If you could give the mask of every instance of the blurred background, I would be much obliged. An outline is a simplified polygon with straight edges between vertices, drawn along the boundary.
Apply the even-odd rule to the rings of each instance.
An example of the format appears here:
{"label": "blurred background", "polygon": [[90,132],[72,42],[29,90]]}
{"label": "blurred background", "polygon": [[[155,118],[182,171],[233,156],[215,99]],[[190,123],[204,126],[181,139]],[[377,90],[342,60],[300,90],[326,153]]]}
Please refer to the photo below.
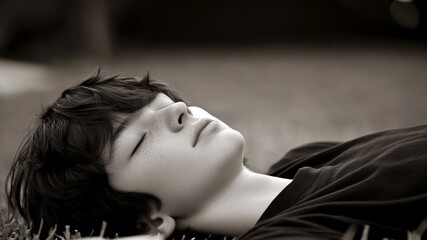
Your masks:
{"label": "blurred background", "polygon": [[203,1],[83,0],[69,1],[47,0],[1,0],[0,5],[0,182],[2,186],[15,151],[32,121],[43,106],[54,100],[64,88],[77,83],[90,76],[100,67],[105,75],[117,75],[143,76],[149,71],[153,78],[165,80],[184,94],[191,104],[203,107],[243,134],[246,139],[246,152],[250,167],[256,171],[264,172],[288,150],[304,143],[324,140],[343,141],[376,131],[427,123],[427,0],[326,0],[238,1]]}

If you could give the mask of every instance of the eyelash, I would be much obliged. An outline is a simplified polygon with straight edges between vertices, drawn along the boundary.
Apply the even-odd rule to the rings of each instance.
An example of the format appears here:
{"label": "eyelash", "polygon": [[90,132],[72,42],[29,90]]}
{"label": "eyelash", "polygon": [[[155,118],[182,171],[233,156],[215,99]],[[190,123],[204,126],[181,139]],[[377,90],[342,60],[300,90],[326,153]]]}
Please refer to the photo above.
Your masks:
{"label": "eyelash", "polygon": [[[145,137],[146,133],[144,133],[144,134],[139,141],[135,147],[131,154],[131,156],[133,156],[135,152],[136,152],[143,141]],[[192,111],[188,108],[187,109],[188,114],[192,116],[193,115]],[[180,117],[181,119],[182,114]]]}
{"label": "eyelash", "polygon": [[143,136],[142,136],[140,140],[135,147],[131,154],[131,156],[133,156],[135,152],[136,152],[143,141],[145,137],[146,133],[145,132]]}

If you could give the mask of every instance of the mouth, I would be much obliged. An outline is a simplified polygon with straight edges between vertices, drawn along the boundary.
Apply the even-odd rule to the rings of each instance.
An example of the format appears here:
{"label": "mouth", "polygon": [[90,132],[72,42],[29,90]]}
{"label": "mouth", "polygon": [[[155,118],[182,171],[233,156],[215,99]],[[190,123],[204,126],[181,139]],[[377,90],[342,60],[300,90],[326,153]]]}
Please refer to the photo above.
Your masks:
{"label": "mouth", "polygon": [[193,141],[193,145],[192,143],[193,148],[194,148],[198,141],[200,135],[203,129],[207,127],[213,120],[206,118],[201,118],[201,119],[197,121],[194,125],[193,132],[192,130]]}

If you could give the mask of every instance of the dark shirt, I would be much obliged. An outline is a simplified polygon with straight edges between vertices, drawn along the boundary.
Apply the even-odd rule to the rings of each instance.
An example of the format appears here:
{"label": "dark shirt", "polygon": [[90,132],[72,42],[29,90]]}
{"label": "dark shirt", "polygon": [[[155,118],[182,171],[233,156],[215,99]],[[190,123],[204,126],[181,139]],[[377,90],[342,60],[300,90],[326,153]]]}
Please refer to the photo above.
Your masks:
{"label": "dark shirt", "polygon": [[[359,239],[364,229],[368,226],[369,239],[407,239],[407,231],[414,231],[427,217],[427,125],[423,125],[409,128],[392,130],[372,134],[342,143],[332,143],[328,142],[308,144],[290,151],[277,163],[271,167],[269,174],[275,176],[294,180],[279,194],[266,210],[253,228],[238,239],[342,239],[345,233],[353,239]],[[355,229],[354,235],[349,234],[350,229]],[[423,234],[424,240],[427,234]]]}

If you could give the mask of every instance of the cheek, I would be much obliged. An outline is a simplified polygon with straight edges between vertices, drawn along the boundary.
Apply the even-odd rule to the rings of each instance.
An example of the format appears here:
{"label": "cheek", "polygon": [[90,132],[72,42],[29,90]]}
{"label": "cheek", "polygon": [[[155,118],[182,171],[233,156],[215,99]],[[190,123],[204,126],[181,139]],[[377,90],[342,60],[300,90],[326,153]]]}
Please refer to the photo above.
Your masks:
{"label": "cheek", "polygon": [[214,149],[204,149],[204,151],[200,151],[200,149],[193,148],[189,145],[184,144],[180,141],[174,141],[174,138],[170,137],[162,143],[150,145],[149,150],[142,153],[139,157],[137,165],[134,165],[133,168],[140,169],[140,173],[145,175],[144,178],[148,180],[143,184],[145,189],[161,192],[170,192],[178,190],[183,191],[186,189],[194,189],[206,175],[210,172],[217,161],[215,160]]}
{"label": "cheek", "polygon": [[154,194],[166,191],[170,188],[179,185],[185,185],[183,179],[190,174],[187,170],[191,170],[191,162],[193,162],[191,152],[189,152],[187,148],[180,147],[173,141],[167,141],[154,142],[151,144],[146,144],[129,163],[129,164],[121,169],[121,173],[115,175],[117,179],[120,179],[121,184],[118,186],[124,188],[131,188],[139,192],[146,192]]}
{"label": "cheek", "polygon": [[184,214],[195,209],[226,185],[228,181],[234,177],[242,166],[241,159],[243,148],[243,137],[236,131],[230,129],[219,132],[213,141],[208,143],[199,149],[185,146],[175,139],[170,136],[156,143],[146,145],[144,149],[126,166],[118,176],[119,182],[117,189],[122,190],[139,192],[152,194],[160,198],[164,205],[165,209],[169,209],[176,214]]}

